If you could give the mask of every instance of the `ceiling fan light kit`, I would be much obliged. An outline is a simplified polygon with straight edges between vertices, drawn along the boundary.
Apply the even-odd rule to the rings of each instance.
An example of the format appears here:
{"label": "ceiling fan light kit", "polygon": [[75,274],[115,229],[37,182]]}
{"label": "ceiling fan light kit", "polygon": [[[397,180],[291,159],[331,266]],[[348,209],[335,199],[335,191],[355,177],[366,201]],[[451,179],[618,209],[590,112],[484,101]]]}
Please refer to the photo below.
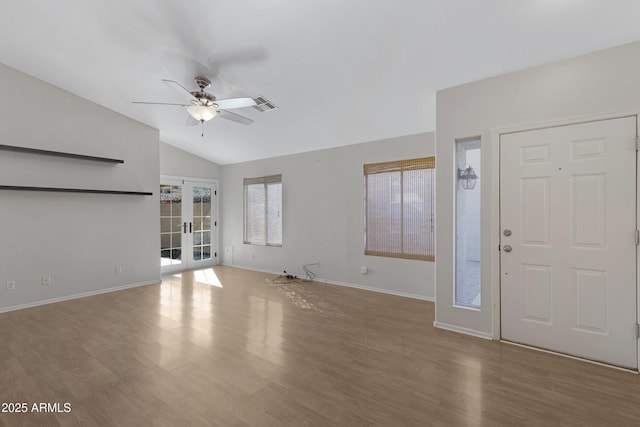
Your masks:
{"label": "ceiling fan light kit", "polygon": [[202,122],[210,120],[214,118],[218,113],[215,107],[211,106],[196,105],[192,105],[188,107],[187,106],[187,110],[192,117],[197,120]]}

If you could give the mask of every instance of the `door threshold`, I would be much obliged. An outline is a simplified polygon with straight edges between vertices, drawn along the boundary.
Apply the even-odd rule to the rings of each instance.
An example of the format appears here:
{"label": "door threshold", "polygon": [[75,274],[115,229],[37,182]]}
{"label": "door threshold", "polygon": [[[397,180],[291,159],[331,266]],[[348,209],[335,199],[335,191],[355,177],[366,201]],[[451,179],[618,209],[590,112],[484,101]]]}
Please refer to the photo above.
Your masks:
{"label": "door threshold", "polygon": [[502,339],[498,340],[503,343],[523,348],[537,351],[549,354],[560,356],[571,359],[584,362],[601,366],[618,370],[634,374],[639,374],[639,370],[605,363],[584,358],[567,354],[546,349],[532,346]]}

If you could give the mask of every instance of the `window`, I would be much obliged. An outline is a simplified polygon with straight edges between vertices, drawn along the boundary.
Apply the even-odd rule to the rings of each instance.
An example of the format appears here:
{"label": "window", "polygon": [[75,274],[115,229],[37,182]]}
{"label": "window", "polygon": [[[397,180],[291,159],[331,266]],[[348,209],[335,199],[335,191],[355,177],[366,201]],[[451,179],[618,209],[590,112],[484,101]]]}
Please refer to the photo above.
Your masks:
{"label": "window", "polygon": [[282,246],[282,175],[274,175],[270,176],[244,179],[244,220],[244,244],[251,244],[273,246]]}
{"label": "window", "polygon": [[480,139],[466,139],[456,141],[456,167],[455,192],[456,196],[455,213],[455,305],[478,308],[481,304],[480,261],[480,200],[481,144]]}
{"label": "window", "polygon": [[422,158],[364,165],[365,217],[365,255],[370,255],[423,260],[434,260],[433,200],[435,176],[435,157]]}

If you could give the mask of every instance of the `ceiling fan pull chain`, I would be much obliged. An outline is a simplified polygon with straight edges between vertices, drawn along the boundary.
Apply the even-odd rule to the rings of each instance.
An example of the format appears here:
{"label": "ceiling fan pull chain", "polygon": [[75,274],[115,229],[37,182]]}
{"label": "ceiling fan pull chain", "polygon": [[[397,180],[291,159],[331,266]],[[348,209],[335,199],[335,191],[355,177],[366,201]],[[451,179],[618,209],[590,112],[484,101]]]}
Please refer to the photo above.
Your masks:
{"label": "ceiling fan pull chain", "polygon": [[204,120],[201,120],[201,126],[202,132],[201,136],[203,139],[204,135]]}

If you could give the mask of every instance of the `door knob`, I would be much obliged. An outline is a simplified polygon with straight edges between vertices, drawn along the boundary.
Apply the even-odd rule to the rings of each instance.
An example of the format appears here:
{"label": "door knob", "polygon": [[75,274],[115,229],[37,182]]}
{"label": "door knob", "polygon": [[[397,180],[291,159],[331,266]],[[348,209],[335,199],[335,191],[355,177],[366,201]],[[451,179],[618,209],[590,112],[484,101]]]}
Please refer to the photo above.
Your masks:
{"label": "door knob", "polygon": [[503,248],[504,251],[506,252],[510,252],[512,251],[512,247],[509,245],[505,245]]}
{"label": "door knob", "polygon": [[504,236],[511,236],[512,233],[510,229],[505,229],[503,232]]}

